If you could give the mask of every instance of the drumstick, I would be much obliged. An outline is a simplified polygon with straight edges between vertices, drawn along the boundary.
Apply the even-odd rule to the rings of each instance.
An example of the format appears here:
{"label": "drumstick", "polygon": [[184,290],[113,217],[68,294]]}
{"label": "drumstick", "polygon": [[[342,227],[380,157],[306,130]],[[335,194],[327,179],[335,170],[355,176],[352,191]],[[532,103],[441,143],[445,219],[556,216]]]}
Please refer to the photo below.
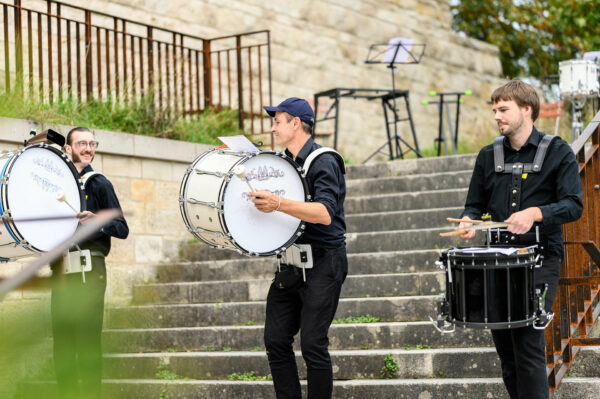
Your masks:
{"label": "drumstick", "polygon": [[469,230],[484,230],[488,229],[497,228],[507,227],[513,224],[512,223],[498,222],[485,222],[485,223],[473,226],[468,227],[464,227],[459,230],[444,233],[440,233],[440,236],[452,236],[465,234]]}
{"label": "drumstick", "polygon": [[57,191],[56,194],[56,200],[60,202],[64,202],[77,214],[79,213],[68,201],[66,198],[66,194],[62,191]]}
{"label": "drumstick", "polygon": [[251,191],[255,191],[254,189],[246,177],[247,171],[244,165],[238,165],[234,167],[233,172],[237,177],[245,181],[248,185]]}
{"label": "drumstick", "polygon": [[462,219],[452,218],[446,218],[447,221],[452,222],[466,222],[476,224],[482,223],[485,221],[479,220]]}

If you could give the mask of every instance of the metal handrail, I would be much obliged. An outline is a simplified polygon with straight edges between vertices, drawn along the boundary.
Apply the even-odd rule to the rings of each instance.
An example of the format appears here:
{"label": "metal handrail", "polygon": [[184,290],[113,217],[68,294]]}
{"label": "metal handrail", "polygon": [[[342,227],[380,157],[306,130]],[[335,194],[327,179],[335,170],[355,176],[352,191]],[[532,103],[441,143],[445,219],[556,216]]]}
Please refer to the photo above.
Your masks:
{"label": "metal handrail", "polygon": [[600,113],[598,113],[588,125],[579,138],[574,141],[571,147],[576,156],[579,166],[580,177],[583,188],[583,203],[584,207],[582,217],[577,221],[563,225],[563,238],[565,245],[565,256],[560,274],[559,285],[553,309],[556,316],[545,333],[546,343],[546,362],[551,396],[557,388],[583,346],[600,344],[600,339],[587,337],[600,314],[600,150]]}
{"label": "metal handrail", "polygon": [[270,51],[270,32],[266,29],[208,39],[158,27],[55,0],[46,0],[46,11],[22,6],[27,0],[13,0],[12,4],[0,0],[0,11],[3,25],[0,31],[4,71],[4,88],[8,92],[17,90],[23,94],[49,103],[66,98],[73,98],[79,101],[109,100],[122,103],[149,97],[156,107],[173,115],[196,115],[211,107],[236,109],[238,113],[238,127],[253,134],[268,132],[270,126],[265,126],[262,106],[272,102]]}

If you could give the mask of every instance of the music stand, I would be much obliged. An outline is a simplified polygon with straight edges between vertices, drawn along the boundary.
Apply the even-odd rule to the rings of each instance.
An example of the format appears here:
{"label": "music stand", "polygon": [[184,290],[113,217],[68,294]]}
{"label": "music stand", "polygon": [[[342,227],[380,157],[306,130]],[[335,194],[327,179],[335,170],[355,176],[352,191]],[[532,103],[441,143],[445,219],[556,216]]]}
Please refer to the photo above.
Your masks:
{"label": "music stand", "polygon": [[386,64],[390,70],[392,81],[392,91],[389,100],[391,100],[391,106],[388,106],[394,117],[392,122],[388,122],[386,113],[386,128],[389,132],[389,124],[393,123],[394,127],[394,131],[393,136],[388,135],[388,142],[383,145],[367,158],[365,162],[381,151],[387,145],[390,151],[390,160],[398,158],[403,158],[403,154],[400,144],[402,141],[408,148],[416,153],[417,157],[422,157],[418,145],[408,101],[408,91],[403,91],[408,114],[414,140],[414,148],[399,135],[397,131],[397,122],[402,121],[399,117],[396,103],[395,72],[396,65],[401,64],[418,64],[423,56],[425,48],[425,44],[416,44],[412,39],[397,37],[389,40],[389,43],[371,44],[365,64]]}

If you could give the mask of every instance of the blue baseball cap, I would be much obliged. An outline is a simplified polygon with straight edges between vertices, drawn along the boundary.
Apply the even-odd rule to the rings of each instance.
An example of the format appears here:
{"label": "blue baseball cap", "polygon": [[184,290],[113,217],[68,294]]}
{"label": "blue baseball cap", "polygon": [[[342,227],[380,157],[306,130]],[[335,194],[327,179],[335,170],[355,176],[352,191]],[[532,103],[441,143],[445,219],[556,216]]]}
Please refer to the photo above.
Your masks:
{"label": "blue baseball cap", "polygon": [[292,97],[285,100],[275,107],[264,106],[265,111],[272,117],[274,117],[276,112],[286,112],[293,116],[298,118],[312,127],[314,124],[314,113],[312,108],[306,100],[295,97]]}

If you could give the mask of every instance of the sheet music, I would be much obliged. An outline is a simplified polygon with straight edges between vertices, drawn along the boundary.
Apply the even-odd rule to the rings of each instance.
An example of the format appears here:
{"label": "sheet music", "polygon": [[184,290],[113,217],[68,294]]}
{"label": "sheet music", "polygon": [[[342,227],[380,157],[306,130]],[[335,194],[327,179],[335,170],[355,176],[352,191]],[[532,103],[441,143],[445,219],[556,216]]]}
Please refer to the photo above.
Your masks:
{"label": "sheet music", "polygon": [[[382,62],[387,63],[405,63],[409,61],[410,53],[414,40],[409,38],[396,37],[389,40],[387,49],[383,56]],[[394,54],[396,54],[395,60],[394,58]]]}
{"label": "sheet music", "polygon": [[250,141],[246,137],[242,135],[238,135],[236,136],[218,137],[219,141],[220,140],[230,149],[237,152],[246,152],[257,153],[261,151]]}

